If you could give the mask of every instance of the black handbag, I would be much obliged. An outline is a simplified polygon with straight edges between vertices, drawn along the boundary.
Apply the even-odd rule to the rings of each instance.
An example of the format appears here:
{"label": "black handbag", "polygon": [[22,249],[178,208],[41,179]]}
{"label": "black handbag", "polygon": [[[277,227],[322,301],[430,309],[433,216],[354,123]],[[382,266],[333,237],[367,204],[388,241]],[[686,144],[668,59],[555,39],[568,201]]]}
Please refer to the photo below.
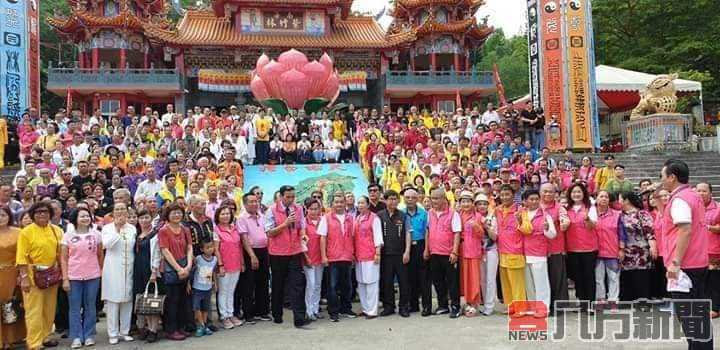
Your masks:
{"label": "black handbag", "polygon": [[[146,285],[144,293],[138,293],[135,298],[134,312],[138,315],[149,316],[159,316],[163,314],[164,307],[165,295],[159,295],[157,282],[149,282]],[[150,284],[154,284],[154,294],[149,294],[149,288]]]}
{"label": "black handbag", "polygon": [[[187,278],[183,279],[180,278],[176,270],[166,261],[164,261],[164,267],[162,275],[162,280],[165,285],[172,285],[181,284],[187,280]],[[187,266],[187,257],[183,258],[175,261],[182,267]]]}

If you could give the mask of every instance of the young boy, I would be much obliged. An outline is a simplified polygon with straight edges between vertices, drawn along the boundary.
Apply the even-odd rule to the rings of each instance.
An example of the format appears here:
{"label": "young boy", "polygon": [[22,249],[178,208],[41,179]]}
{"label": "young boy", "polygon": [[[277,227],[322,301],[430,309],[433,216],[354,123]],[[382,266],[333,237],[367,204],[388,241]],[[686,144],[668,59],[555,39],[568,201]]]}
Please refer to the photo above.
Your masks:
{"label": "young boy", "polygon": [[[217,266],[217,258],[214,254],[214,242],[210,240],[202,241],[202,255],[195,257],[195,270],[192,282],[192,305],[195,316],[196,323],[196,329],[195,336],[200,337],[204,335],[211,335],[212,331],[207,326],[208,313],[210,309],[212,291],[216,289],[215,284],[215,274]],[[187,288],[190,289],[190,284]]]}

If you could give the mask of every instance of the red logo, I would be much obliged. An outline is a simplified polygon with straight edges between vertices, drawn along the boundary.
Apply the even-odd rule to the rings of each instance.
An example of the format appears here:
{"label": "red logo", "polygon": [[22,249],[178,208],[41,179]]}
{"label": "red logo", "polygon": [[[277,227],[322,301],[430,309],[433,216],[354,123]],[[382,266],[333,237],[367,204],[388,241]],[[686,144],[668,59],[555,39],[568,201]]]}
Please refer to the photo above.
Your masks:
{"label": "red logo", "polygon": [[548,313],[547,308],[543,302],[539,301],[515,301],[509,306],[508,313],[508,330],[509,340],[526,341],[548,340],[548,321],[547,317]]}

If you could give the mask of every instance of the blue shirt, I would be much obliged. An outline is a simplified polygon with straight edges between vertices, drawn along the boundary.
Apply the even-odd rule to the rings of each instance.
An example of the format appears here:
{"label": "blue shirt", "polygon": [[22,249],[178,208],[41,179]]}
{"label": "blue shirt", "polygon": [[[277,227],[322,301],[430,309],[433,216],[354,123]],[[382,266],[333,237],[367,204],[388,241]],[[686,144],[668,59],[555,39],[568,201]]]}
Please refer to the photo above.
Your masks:
{"label": "blue shirt", "polygon": [[418,206],[415,213],[413,214],[410,213],[407,208],[404,210],[407,215],[407,219],[411,230],[411,237],[413,241],[421,240],[425,240],[425,236],[428,226],[428,216],[426,210]]}

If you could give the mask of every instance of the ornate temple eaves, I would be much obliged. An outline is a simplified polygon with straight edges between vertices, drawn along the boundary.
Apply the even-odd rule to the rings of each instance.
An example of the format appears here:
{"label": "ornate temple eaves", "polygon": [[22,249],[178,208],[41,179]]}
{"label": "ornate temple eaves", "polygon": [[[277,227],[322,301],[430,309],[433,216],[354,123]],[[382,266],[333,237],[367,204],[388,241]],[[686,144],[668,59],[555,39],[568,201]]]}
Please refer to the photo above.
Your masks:
{"label": "ornate temple eaves", "polygon": [[404,8],[409,9],[421,7],[436,6],[466,6],[472,9],[478,8],[484,4],[486,0],[395,0],[396,6],[400,6]]}

